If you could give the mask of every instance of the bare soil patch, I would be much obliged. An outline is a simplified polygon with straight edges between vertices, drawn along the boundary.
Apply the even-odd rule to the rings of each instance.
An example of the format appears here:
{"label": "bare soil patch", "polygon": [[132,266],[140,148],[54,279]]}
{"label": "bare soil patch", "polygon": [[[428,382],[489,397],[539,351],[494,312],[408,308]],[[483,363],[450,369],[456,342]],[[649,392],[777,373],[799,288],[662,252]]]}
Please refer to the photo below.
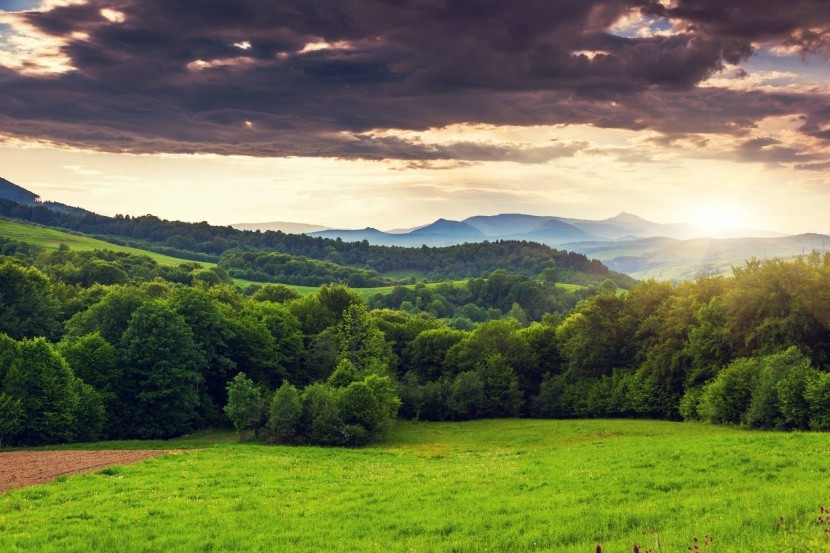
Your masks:
{"label": "bare soil patch", "polygon": [[63,475],[92,471],[113,465],[125,465],[169,453],[168,451],[158,450],[107,450],[103,451],[21,451],[0,453],[0,494],[11,488],[19,488],[49,482]]}

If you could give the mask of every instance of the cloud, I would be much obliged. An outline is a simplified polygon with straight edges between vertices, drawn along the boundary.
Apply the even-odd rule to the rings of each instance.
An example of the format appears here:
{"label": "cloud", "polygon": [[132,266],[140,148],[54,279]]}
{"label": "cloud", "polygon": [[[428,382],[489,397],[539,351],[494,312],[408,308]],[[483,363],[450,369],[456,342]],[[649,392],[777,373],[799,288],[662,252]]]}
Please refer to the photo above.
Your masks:
{"label": "cloud", "polygon": [[[820,93],[762,91],[747,87],[699,86],[730,64],[739,64],[752,55],[758,42],[805,52],[823,51],[830,14],[826,2],[791,1],[783,17],[772,0],[758,2],[678,0],[669,4],[647,0],[498,0],[493,2],[345,0],[239,0],[235,2],[192,0],[93,0],[5,15],[13,30],[42,38],[62,71],[28,71],[37,55],[18,49],[15,65],[0,58],[0,129],[8,136],[104,151],[146,153],[210,153],[222,155],[335,157],[352,159],[499,161],[539,163],[574,154],[573,146],[470,143],[437,146],[375,132],[391,129],[420,131],[465,123],[518,126],[588,124],[603,128],[653,130],[667,137],[701,134],[745,135],[767,116],[803,115],[802,133],[827,140],[830,98]],[[639,29],[633,33],[614,34],[625,28]]]}

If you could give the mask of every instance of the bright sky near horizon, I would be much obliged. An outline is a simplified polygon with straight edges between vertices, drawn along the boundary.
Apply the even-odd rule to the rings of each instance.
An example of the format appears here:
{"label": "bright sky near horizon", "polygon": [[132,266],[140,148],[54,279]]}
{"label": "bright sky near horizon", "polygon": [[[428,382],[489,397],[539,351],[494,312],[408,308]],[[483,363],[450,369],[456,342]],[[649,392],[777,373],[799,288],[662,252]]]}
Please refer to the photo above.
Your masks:
{"label": "bright sky near horizon", "polygon": [[613,0],[411,1],[351,0],[335,3],[310,0],[250,0],[204,3],[193,0],[0,0],[0,175],[49,199],[105,213],[155,214],[165,218],[216,223],[295,221],[338,227],[405,227],[480,214],[519,213],[601,219],[625,210],[657,222],[692,222],[716,228],[743,227],[791,232],[830,232],[830,61],[830,4],[817,0]]}

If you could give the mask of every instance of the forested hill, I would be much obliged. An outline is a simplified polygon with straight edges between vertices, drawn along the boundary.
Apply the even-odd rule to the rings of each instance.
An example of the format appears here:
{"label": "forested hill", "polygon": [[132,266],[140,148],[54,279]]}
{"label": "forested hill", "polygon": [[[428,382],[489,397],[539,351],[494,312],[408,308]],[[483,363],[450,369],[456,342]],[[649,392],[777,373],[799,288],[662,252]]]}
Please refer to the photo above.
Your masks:
{"label": "forested hill", "polygon": [[337,240],[276,232],[243,231],[228,227],[212,226],[205,222],[191,223],[164,220],[151,215],[138,217],[122,216],[110,217],[89,213],[82,216],[58,212],[39,206],[26,205],[0,199],[0,215],[53,227],[68,229],[132,245],[137,245],[163,253],[195,259],[202,258],[218,261],[218,256],[229,251],[271,251],[369,269],[379,272],[408,271],[438,279],[474,277],[500,268],[514,274],[534,276],[549,268],[555,268],[561,281],[582,284],[596,283],[608,278],[626,289],[635,282],[630,277],[611,271],[598,260],[589,260],[585,255],[559,250],[532,242],[501,241],[438,247],[407,248],[403,247],[371,246],[366,242],[349,243]]}

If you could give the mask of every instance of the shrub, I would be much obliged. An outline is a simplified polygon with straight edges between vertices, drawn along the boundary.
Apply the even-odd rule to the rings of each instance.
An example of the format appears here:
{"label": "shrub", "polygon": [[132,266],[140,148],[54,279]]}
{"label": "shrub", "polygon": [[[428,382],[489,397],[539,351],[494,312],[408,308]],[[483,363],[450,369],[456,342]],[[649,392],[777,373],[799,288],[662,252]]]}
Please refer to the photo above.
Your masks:
{"label": "shrub", "polygon": [[745,358],[733,361],[716,376],[714,380],[704,386],[698,406],[698,413],[702,420],[714,423],[722,423],[739,424],[751,401],[753,391],[759,368],[758,360]]}
{"label": "shrub", "polygon": [[809,408],[810,418],[809,423],[810,429],[820,431],[826,431],[830,430],[830,373],[820,373],[817,377],[810,380],[806,387],[804,396],[809,404]]}
{"label": "shrub", "polygon": [[284,443],[292,443],[298,439],[299,424],[302,413],[302,406],[299,393],[296,387],[285,381],[275,393],[270,404],[267,428],[277,442]]}

